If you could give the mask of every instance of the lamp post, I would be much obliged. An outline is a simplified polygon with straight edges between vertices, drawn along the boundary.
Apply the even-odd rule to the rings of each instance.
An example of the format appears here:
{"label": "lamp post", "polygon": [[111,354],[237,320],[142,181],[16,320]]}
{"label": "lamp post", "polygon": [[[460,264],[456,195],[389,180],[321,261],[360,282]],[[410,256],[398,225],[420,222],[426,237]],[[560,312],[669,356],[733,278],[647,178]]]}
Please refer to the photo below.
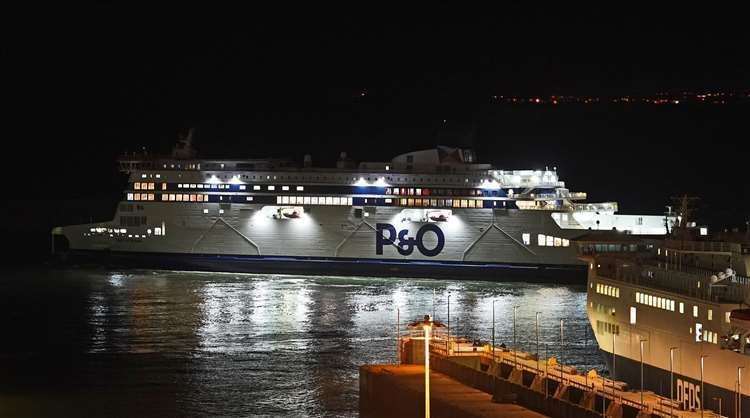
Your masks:
{"label": "lamp post", "polygon": [[549,362],[548,349],[548,343],[545,343],[545,394],[545,398],[549,397],[548,396],[548,383],[549,385],[548,378],[548,366]]}
{"label": "lamp post", "polygon": [[425,418],[430,418],[430,381],[429,358],[430,354],[429,352],[429,348],[431,325],[431,321],[425,321],[424,327],[425,337],[424,343],[425,351],[424,355],[425,357]]}
{"label": "lamp post", "polygon": [[640,342],[640,398],[641,408],[643,408],[644,402],[643,396],[644,386],[644,368],[643,353],[644,347],[643,349],[644,342],[645,342],[649,341],[645,339],[641,339]]}
{"label": "lamp post", "polygon": [[737,390],[738,406],[736,410],[737,411],[736,416],[738,418],[742,416],[741,410],[742,402],[742,393],[741,389],[742,369],[744,369],[744,366],[739,366],[737,369],[738,381]]}
{"label": "lamp post", "polygon": [[536,345],[536,350],[537,376],[539,373],[539,318],[540,312],[536,312],[535,316],[536,320],[535,323]]}
{"label": "lamp post", "polygon": [[704,359],[709,356],[704,354],[700,356],[700,374],[701,396],[701,418],[704,416],[705,403],[704,398],[705,398],[704,393]]}
{"label": "lamp post", "polygon": [[450,356],[450,338],[451,334],[450,323],[450,292],[447,296],[447,339],[446,352],[446,356]]}
{"label": "lamp post", "polygon": [[720,397],[713,397],[712,399],[717,401],[718,403],[718,412],[720,418],[722,415],[722,398]]}
{"label": "lamp post", "polygon": [[436,314],[435,301],[436,295],[435,290],[433,287],[432,302],[432,319],[434,320],[436,316],[434,315]]}
{"label": "lamp post", "polygon": [[615,346],[616,348],[616,334],[614,333],[612,334],[613,340],[612,338],[613,343],[612,352],[612,394],[613,400],[614,402],[615,395],[616,363]]}
{"label": "lamp post", "polygon": [[518,306],[514,306],[513,309],[513,341],[514,363],[514,369],[518,368],[517,367],[517,350],[516,329],[516,313]]}
{"label": "lamp post", "polygon": [[[493,298],[492,303],[492,333],[491,331],[492,337],[492,344],[491,348],[493,365],[494,368],[495,358],[495,301]],[[494,378],[493,381],[494,383]]]}
{"label": "lamp post", "polygon": [[396,364],[400,364],[401,357],[400,352],[400,308],[397,308],[396,332],[397,350],[396,349],[397,359]]}
{"label": "lamp post", "polygon": [[430,418],[430,344],[433,328],[445,328],[445,326],[442,322],[434,321],[429,315],[425,315],[423,320],[420,320],[412,322],[407,325],[408,329],[415,331],[420,329],[424,331],[424,357],[425,379],[425,417]]}
{"label": "lamp post", "polygon": [[560,318],[560,340],[561,344],[560,355],[560,375],[561,383],[562,385],[563,377],[563,362],[564,340],[564,333],[563,335],[564,320]]}
{"label": "lamp post", "polygon": [[680,349],[677,347],[670,347],[670,415],[673,415],[674,391],[673,387],[674,385],[673,369],[674,355],[674,351]]}

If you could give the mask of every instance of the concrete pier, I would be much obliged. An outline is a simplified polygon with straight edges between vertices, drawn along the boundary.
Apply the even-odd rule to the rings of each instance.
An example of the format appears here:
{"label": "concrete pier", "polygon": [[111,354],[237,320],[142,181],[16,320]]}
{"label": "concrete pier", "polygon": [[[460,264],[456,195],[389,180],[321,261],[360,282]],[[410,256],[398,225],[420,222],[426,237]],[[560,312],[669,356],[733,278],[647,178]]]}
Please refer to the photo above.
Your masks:
{"label": "concrete pier", "polygon": [[[424,368],[420,365],[366,365],[360,367],[360,416],[364,418],[389,417],[420,418],[424,417]],[[543,415],[512,403],[496,403],[492,401],[492,395],[461,383],[441,373],[432,371],[430,375],[431,397],[431,416],[437,418],[461,417],[470,418],[500,417],[515,418],[543,418]]]}
{"label": "concrete pier", "polygon": [[[448,340],[447,333],[435,335],[430,341],[430,366],[432,373],[437,372],[465,386],[488,395],[493,402],[512,403],[543,416],[555,418],[595,418],[599,417],[622,418],[655,417],[694,418],[701,416],[700,411],[679,411],[670,401],[651,392],[640,392],[629,390],[625,384],[598,376],[595,372],[581,373],[573,368],[559,364],[555,359],[541,360],[528,353],[487,345],[476,346],[466,340],[452,336]],[[401,363],[421,366],[424,362],[424,338],[419,338],[419,331],[413,331],[399,339],[399,359]],[[413,384],[422,386],[421,396],[424,397],[424,382],[421,377],[416,377]],[[416,398],[412,401],[415,407],[424,404],[424,398]],[[471,409],[476,409],[478,404],[466,397]],[[451,399],[454,404],[461,404],[462,398],[458,396]],[[432,399],[438,402],[441,395],[433,394]],[[708,416],[711,411],[703,411]],[[642,395],[643,403],[639,402]]]}

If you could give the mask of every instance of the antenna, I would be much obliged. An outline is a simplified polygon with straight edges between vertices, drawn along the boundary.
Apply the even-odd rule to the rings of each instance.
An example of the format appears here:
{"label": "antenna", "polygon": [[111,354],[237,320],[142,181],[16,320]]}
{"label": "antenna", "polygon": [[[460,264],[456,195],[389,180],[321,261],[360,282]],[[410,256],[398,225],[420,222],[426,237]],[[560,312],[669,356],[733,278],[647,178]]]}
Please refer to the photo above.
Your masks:
{"label": "antenna", "polygon": [[[700,199],[697,197],[692,197],[685,194],[684,195],[670,198],[679,208],[677,215],[678,223],[673,227],[673,231],[677,236],[683,240],[690,239],[688,227],[692,218],[695,204]],[[669,209],[671,212],[671,206],[667,206]]]}

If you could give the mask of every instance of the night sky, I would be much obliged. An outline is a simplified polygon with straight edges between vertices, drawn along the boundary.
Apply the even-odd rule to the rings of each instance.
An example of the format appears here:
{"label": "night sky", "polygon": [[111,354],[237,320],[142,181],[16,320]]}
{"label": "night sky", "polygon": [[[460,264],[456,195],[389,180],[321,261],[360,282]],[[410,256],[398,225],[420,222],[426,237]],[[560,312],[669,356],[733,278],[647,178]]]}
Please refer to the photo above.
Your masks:
{"label": "night sky", "polygon": [[[4,94],[9,110],[4,142],[15,150],[4,155],[18,181],[12,183],[11,214],[29,216],[28,202],[44,200],[58,210],[55,218],[45,217],[39,229],[74,216],[110,217],[124,182],[115,169],[115,157],[124,150],[168,151],[182,128],[195,126],[199,153],[204,156],[248,157],[289,156],[298,159],[310,152],[316,165],[332,165],[341,150],[358,160],[385,160],[401,152],[443,144],[474,147],[480,159],[506,169],[556,167],[572,190],[588,191],[592,201],[618,200],[624,213],[661,213],[672,195],[687,193],[701,197],[699,216],[717,227],[741,225],[749,218],[748,151],[749,104],[660,106],[615,104],[542,106],[493,103],[492,96],[575,95],[579,96],[650,95],[660,92],[699,91],[750,91],[747,21],[738,10],[672,9],[628,4],[621,9],[556,9],[540,6],[534,9],[498,3],[502,8],[458,10],[429,4],[415,11],[373,2],[369,10],[298,8],[291,3],[279,10],[144,10],[111,5],[35,13],[14,19],[3,30]],[[105,201],[99,209],[81,209],[81,202]],[[70,184],[74,187],[48,187],[53,184]]]}

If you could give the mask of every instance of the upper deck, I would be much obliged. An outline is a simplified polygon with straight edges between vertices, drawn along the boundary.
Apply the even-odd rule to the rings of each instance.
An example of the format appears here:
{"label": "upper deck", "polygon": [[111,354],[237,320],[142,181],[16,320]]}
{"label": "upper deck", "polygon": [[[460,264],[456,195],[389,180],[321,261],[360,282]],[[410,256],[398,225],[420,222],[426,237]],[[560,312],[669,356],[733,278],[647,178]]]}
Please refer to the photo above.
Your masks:
{"label": "upper deck", "polygon": [[[750,300],[750,279],[747,274],[750,263],[750,252],[744,243],[736,242],[701,240],[679,240],[669,239],[662,241],[653,240],[644,241],[628,237],[621,242],[611,242],[603,246],[579,245],[580,255],[593,257],[592,268],[596,264],[596,275],[611,279],[663,290],[691,297],[722,303],[745,303]],[[604,251],[595,251],[598,247]]]}

